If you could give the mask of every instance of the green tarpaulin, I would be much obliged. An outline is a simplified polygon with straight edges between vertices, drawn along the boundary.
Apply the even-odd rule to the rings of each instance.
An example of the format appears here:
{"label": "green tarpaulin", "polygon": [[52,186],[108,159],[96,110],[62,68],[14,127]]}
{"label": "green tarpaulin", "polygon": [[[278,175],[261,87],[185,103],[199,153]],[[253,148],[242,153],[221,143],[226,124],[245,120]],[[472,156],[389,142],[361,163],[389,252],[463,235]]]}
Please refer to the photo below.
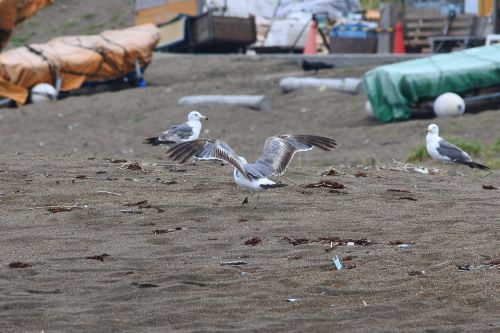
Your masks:
{"label": "green tarpaulin", "polygon": [[366,73],[363,80],[367,96],[372,106],[375,117],[380,121],[384,123],[409,119],[411,114],[409,108],[411,104],[429,98],[433,99],[445,92],[454,92],[460,94],[476,89],[480,89],[495,86],[500,86],[500,44],[474,48],[448,54],[436,55],[424,58],[378,67]]}

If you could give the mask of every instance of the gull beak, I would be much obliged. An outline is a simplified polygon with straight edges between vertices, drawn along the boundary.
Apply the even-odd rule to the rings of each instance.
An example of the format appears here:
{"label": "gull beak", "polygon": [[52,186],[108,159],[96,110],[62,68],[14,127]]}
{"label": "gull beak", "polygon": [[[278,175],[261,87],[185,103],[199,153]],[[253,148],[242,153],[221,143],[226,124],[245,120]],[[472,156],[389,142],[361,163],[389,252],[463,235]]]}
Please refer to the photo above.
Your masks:
{"label": "gull beak", "polygon": [[426,132],[429,133],[431,131],[428,129],[426,129]]}
{"label": "gull beak", "polygon": [[203,115],[201,116],[206,120],[208,120],[208,117]]}

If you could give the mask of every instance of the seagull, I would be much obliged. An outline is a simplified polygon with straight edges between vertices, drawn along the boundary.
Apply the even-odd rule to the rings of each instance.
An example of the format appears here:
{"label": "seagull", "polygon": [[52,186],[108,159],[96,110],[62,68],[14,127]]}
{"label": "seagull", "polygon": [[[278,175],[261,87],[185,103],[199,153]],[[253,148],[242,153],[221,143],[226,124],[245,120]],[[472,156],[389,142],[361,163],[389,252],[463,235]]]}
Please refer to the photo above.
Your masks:
{"label": "seagull", "polygon": [[471,158],[466,152],[452,144],[448,142],[439,136],[439,129],[436,124],[432,124],[427,127],[426,146],[427,151],[432,158],[439,161],[450,163],[457,163],[466,165],[472,168],[476,168],[487,171],[490,170],[487,166],[474,162]]}
{"label": "seagull", "polygon": [[178,125],[174,125],[169,128],[162,133],[157,137],[147,138],[144,143],[153,145],[154,146],[175,144],[189,141],[194,140],[199,138],[200,133],[202,125],[200,120],[203,119],[208,120],[208,118],[197,111],[193,111],[188,114],[188,121],[184,123]]}
{"label": "seagull", "polygon": [[287,184],[270,180],[268,176],[279,176],[283,175],[292,158],[296,152],[306,151],[311,150],[316,147],[327,152],[336,147],[336,140],[324,137],[311,135],[299,135],[283,134],[285,135],[273,136],[266,139],[261,156],[254,163],[249,164],[245,158],[237,155],[232,148],[220,139],[210,138],[202,138],[191,141],[178,144],[168,150],[169,157],[180,163],[184,163],[193,157],[202,160],[219,160],[226,161],[234,167],[233,177],[237,185],[250,193],[243,200],[242,205],[247,204],[249,198],[255,193],[257,193],[257,200],[256,205],[258,204],[260,192],[264,190],[286,186]]}

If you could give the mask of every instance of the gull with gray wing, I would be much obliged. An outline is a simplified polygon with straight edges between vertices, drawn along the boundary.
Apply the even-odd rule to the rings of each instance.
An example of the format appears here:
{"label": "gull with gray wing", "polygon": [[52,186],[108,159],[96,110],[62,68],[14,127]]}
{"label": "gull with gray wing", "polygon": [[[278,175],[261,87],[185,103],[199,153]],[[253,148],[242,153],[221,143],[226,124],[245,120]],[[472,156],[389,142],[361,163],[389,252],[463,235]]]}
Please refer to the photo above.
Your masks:
{"label": "gull with gray wing", "polygon": [[163,132],[157,137],[148,138],[144,143],[154,145],[154,146],[161,145],[168,145],[180,143],[198,139],[201,131],[202,126],[201,119],[209,120],[208,118],[197,111],[193,111],[188,114],[188,121],[184,123],[177,125],[173,125],[168,129]]}
{"label": "gull with gray wing", "polygon": [[426,146],[427,151],[432,158],[439,161],[450,163],[457,163],[466,165],[472,168],[476,168],[487,171],[490,169],[486,166],[473,161],[469,155],[464,151],[456,146],[448,142],[439,136],[439,129],[436,124],[432,124],[427,127]]}
{"label": "gull with gray wing", "polygon": [[259,192],[268,189],[286,186],[286,184],[270,180],[268,177],[273,176],[282,176],[296,152],[307,151],[311,150],[315,147],[325,151],[329,151],[335,148],[336,144],[335,140],[324,137],[312,135],[298,135],[284,134],[286,135],[273,136],[266,139],[261,156],[253,163],[249,164],[246,159],[236,154],[231,147],[221,140],[210,138],[203,138],[175,145],[167,151],[172,159],[181,163],[184,163],[193,157],[202,160],[219,160],[227,162],[234,167],[233,177],[237,185],[242,188],[249,191],[249,195],[244,200],[242,204],[248,203],[248,198],[257,192],[257,205],[259,198]]}

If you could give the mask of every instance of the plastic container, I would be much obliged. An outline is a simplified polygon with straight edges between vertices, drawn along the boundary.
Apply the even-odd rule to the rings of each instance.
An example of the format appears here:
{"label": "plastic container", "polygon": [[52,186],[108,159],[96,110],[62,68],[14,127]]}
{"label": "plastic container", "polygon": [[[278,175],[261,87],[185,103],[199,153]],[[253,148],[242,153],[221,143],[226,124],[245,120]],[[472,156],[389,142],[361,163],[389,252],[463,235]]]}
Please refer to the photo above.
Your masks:
{"label": "plastic container", "polygon": [[376,32],[367,25],[362,23],[339,23],[332,28],[330,32],[330,36],[333,37],[356,38],[372,38],[376,37]]}

